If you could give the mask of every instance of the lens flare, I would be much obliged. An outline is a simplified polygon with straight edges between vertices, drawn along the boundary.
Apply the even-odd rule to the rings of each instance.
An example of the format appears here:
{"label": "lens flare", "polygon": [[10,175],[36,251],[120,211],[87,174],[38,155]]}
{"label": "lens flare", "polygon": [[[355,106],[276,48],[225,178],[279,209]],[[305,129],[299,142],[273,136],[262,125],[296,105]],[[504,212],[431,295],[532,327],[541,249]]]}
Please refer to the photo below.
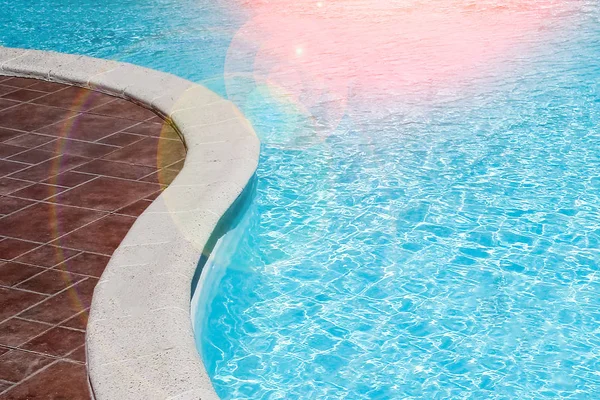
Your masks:
{"label": "lens flare", "polygon": [[[272,2],[257,1],[244,3],[251,15],[250,20],[239,29],[232,42],[226,62],[225,80],[227,85],[228,76],[243,73],[261,83],[268,82],[284,89],[294,101],[302,102],[302,108],[309,110],[336,107],[352,107],[352,103],[363,104],[375,96],[394,101],[417,85],[421,89],[425,86],[437,89],[446,87],[493,65],[500,65],[511,57],[512,51],[527,42],[527,36],[537,32],[542,24],[552,16],[553,6],[557,3],[550,0],[530,1],[502,0],[477,2],[462,0],[432,1],[371,1],[341,0],[327,3],[327,8],[322,2],[314,3],[281,0]],[[353,111],[346,108],[325,112],[334,118],[328,123],[335,128],[342,115]],[[323,103],[323,97],[339,100]]]}

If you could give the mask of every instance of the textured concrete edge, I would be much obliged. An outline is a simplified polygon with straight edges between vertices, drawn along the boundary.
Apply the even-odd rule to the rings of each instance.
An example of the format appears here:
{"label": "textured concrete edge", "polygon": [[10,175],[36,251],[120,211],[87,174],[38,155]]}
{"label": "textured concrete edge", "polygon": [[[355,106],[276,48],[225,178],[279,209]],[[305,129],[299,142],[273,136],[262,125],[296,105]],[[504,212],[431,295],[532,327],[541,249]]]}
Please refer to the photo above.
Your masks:
{"label": "textured concrete edge", "polygon": [[252,177],[258,165],[260,143],[250,124],[233,104],[202,86],[169,74],[121,62],[53,52],[0,47],[0,75],[28,77],[81,86],[131,100],[160,114],[179,131],[188,150],[184,166],[178,176],[136,221],[112,257],[96,288],[92,303],[86,338],[90,384],[97,400],[127,399],[218,399],[195,346],[190,313],[191,283],[203,250],[220,219],[239,196]]}

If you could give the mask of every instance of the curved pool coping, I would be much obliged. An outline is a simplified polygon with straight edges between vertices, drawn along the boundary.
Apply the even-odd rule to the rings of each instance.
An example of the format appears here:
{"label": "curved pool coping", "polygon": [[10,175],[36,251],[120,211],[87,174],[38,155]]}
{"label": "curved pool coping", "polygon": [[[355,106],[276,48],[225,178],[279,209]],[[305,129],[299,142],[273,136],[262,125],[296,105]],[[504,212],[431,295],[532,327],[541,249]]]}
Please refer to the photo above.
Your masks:
{"label": "curved pool coping", "polygon": [[190,310],[192,283],[199,259],[219,221],[250,181],[258,165],[260,143],[251,125],[233,104],[202,86],[170,74],[116,61],[45,51],[0,47],[0,75],[26,77],[75,85],[127,99],[152,110],[160,115],[178,131],[187,149],[184,167],[175,179],[136,221],[113,255],[94,292],[86,336],[86,346],[90,383],[94,397],[99,400],[129,399],[218,399],[195,346]]}

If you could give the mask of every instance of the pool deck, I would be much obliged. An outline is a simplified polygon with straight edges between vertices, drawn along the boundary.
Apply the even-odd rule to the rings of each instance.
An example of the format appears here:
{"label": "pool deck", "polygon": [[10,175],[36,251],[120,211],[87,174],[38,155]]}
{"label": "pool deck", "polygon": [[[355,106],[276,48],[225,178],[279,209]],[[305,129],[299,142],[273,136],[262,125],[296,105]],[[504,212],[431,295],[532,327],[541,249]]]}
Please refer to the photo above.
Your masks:
{"label": "pool deck", "polygon": [[181,169],[185,155],[185,148],[175,130],[152,112],[128,101],[77,87],[31,79],[0,77],[0,354],[0,399],[24,399],[48,396],[72,399],[90,399],[85,368],[85,332],[93,290],[111,256],[139,214],[143,212]]}
{"label": "pool deck", "polygon": [[[194,344],[190,311],[192,283],[198,262],[220,220],[248,184],[257,167],[260,144],[250,124],[232,103],[196,84],[168,74],[118,62],[58,53],[0,47],[0,75],[42,79],[47,82],[0,78],[0,85],[15,88],[18,82],[28,87],[0,93],[10,107],[0,112],[0,125],[21,133],[1,141],[6,155],[0,162],[4,182],[1,186],[10,207],[0,226],[0,251],[7,251],[2,267],[22,270],[33,268],[31,276],[17,277],[0,289],[13,293],[2,300],[4,319],[17,325],[6,332],[24,332],[8,346],[0,343],[0,357],[45,357],[51,360],[27,369],[20,376],[0,377],[0,399],[37,398],[80,398],[86,353],[91,393],[97,399],[218,399]],[[43,94],[38,98],[55,96],[70,89],[55,83],[74,85],[95,91],[87,97],[108,98],[99,92],[120,98],[78,113],[63,105],[34,105],[42,86],[55,93]],[[52,142],[27,145],[11,141],[24,136],[49,137]],[[160,137],[146,129],[147,124],[161,125]],[[182,137],[188,153],[182,167],[182,147],[177,138]],[[70,386],[76,392],[54,395],[47,390],[67,390]],[[112,121],[96,124],[103,129],[90,129],[101,116]],[[64,314],[60,312],[59,299],[71,305]],[[89,306],[90,316],[84,342],[85,314]],[[54,150],[57,155],[48,161],[41,156]],[[53,113],[43,113],[39,107],[53,108]],[[71,386],[60,383],[66,381],[80,382]],[[18,158],[31,151],[31,158]],[[147,149],[152,142],[156,153]],[[87,104],[78,97],[78,104]]]}

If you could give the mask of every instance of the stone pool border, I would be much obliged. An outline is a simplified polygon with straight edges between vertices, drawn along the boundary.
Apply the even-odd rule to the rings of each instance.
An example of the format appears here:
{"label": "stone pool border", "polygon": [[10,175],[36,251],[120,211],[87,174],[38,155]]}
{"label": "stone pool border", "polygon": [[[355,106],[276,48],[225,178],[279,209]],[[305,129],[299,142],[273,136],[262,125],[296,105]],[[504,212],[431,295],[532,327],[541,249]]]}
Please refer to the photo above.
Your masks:
{"label": "stone pool border", "polygon": [[218,399],[195,346],[190,310],[192,283],[197,264],[217,224],[250,181],[258,165],[260,143],[251,125],[233,104],[202,86],[170,74],[116,61],[45,51],[0,47],[0,75],[34,78],[79,86],[130,100],[159,114],[178,131],[187,149],[185,164],[178,176],[138,218],[113,255],[95,290],[86,335],[87,366],[93,395],[97,400],[132,399],[204,399]]}

